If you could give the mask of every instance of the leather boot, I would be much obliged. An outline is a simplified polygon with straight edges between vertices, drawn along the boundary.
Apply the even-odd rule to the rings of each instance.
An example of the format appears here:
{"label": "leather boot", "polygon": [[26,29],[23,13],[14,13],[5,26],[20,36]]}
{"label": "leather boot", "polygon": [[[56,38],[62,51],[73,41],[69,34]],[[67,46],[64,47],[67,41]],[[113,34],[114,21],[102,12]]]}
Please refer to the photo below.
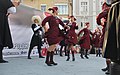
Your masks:
{"label": "leather boot", "polygon": [[58,64],[53,61],[54,51],[51,51],[50,59],[50,63],[54,65],[56,65]]}
{"label": "leather boot", "polygon": [[107,72],[108,68],[108,67],[101,69],[101,70],[105,72],[106,70]]}
{"label": "leather boot", "polygon": [[52,66],[49,60],[51,53],[52,52],[47,51],[46,59],[45,63],[49,66]]}
{"label": "leather boot", "polygon": [[75,61],[74,51],[72,51],[72,61]]}
{"label": "leather boot", "polygon": [[66,61],[69,61],[70,57],[70,50],[67,51],[67,56],[68,56]]}
{"label": "leather boot", "polygon": [[62,57],[63,56],[62,53],[63,46],[61,46],[60,51],[60,56]]}
{"label": "leather boot", "polygon": [[3,47],[0,47],[0,63],[8,63],[8,61],[3,60],[3,56],[2,51],[3,51]]}
{"label": "leather boot", "polygon": [[110,60],[106,60],[107,66],[107,72],[104,74],[110,74],[110,67],[111,61]]}
{"label": "leather boot", "polygon": [[28,59],[31,59],[30,55],[32,50],[32,48],[30,48],[28,52]]}
{"label": "leather boot", "polygon": [[39,58],[46,58],[41,55],[41,47],[38,47]]}
{"label": "leather boot", "polygon": [[84,59],[83,55],[84,53],[84,49],[81,48],[80,54],[82,54],[79,56],[83,59]]}
{"label": "leather boot", "polygon": [[89,59],[88,55],[87,57],[88,53],[87,55],[88,51],[89,50],[86,50],[85,55],[86,59]]}
{"label": "leather boot", "polygon": [[66,51],[67,46],[66,45],[64,49],[65,53],[65,56],[67,56],[67,49]]}

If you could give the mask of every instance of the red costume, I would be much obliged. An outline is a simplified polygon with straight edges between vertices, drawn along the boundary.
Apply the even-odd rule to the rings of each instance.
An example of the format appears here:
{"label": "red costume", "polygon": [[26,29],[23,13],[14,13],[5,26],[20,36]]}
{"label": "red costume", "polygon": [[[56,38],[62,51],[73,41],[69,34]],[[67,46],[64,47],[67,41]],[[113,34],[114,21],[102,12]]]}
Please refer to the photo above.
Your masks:
{"label": "red costume", "polygon": [[77,34],[75,33],[75,29],[78,29],[78,26],[76,26],[76,22],[73,22],[71,26],[70,25],[70,30],[68,32],[67,37],[70,38],[66,40],[66,44],[74,44],[74,46],[77,42]]}
{"label": "red costume", "polygon": [[95,32],[93,35],[93,41],[92,39],[93,42],[92,43],[94,47],[99,48],[100,48],[100,41],[101,33],[99,32]]}
{"label": "red costume", "polygon": [[86,49],[90,49],[90,34],[92,34],[92,32],[86,28],[82,29],[78,34],[78,37],[83,31],[84,33],[84,35],[80,38],[83,39],[83,43],[79,45],[81,46],[79,47]]}
{"label": "red costume", "polygon": [[50,45],[59,43],[63,38],[60,34],[59,25],[59,24],[63,26],[64,26],[64,23],[58,18],[52,15],[47,17],[43,20],[42,25],[43,27],[48,21],[49,27],[48,32],[46,32],[46,37],[49,44]]}
{"label": "red costume", "polygon": [[105,31],[106,23],[105,21],[103,26],[101,23],[101,19],[103,18],[106,19],[107,22],[107,18],[108,14],[110,8],[107,6],[106,7],[106,3],[104,3],[102,7],[102,11],[103,10],[97,17],[97,23],[98,25],[102,25],[103,29],[102,27],[102,32],[100,44],[101,49],[103,46],[104,37]]}

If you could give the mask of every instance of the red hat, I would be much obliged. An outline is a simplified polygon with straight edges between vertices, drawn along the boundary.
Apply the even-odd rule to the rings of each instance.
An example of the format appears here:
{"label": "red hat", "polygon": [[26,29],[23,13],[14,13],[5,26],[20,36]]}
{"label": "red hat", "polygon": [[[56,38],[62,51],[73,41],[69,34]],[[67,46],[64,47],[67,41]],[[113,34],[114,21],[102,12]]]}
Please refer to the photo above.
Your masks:
{"label": "red hat", "polygon": [[89,23],[90,24],[89,22],[86,22],[85,24],[87,27]]}
{"label": "red hat", "polygon": [[53,7],[52,9],[56,11],[58,10],[58,7]]}
{"label": "red hat", "polygon": [[72,18],[74,18],[75,21],[77,19],[73,16],[70,16],[69,19]]}

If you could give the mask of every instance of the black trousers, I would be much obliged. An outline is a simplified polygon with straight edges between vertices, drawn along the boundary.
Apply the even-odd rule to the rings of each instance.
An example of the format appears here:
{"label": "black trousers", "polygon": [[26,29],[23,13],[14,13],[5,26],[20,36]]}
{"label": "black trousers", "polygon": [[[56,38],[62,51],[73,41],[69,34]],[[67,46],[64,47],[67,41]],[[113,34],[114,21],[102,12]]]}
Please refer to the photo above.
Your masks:
{"label": "black trousers", "polygon": [[[37,45],[38,52],[39,56],[43,56],[41,54],[41,46],[39,45]],[[32,51],[32,49],[36,46],[30,46],[28,54],[28,56],[29,58]]]}
{"label": "black trousers", "polygon": [[3,52],[3,47],[1,45],[0,47],[0,60],[3,60],[3,55],[2,50]]}

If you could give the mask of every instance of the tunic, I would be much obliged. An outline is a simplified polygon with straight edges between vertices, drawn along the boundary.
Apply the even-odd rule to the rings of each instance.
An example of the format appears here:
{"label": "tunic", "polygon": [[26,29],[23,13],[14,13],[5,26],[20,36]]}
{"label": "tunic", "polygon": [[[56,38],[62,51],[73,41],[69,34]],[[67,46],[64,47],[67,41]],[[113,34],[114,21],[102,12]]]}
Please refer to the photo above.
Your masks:
{"label": "tunic", "polygon": [[59,43],[63,38],[61,34],[60,33],[59,24],[63,26],[64,26],[64,23],[58,18],[52,15],[47,17],[42,21],[42,26],[46,26],[45,25],[48,21],[49,27],[49,28],[47,32],[45,34],[46,37],[49,45],[51,45]]}

